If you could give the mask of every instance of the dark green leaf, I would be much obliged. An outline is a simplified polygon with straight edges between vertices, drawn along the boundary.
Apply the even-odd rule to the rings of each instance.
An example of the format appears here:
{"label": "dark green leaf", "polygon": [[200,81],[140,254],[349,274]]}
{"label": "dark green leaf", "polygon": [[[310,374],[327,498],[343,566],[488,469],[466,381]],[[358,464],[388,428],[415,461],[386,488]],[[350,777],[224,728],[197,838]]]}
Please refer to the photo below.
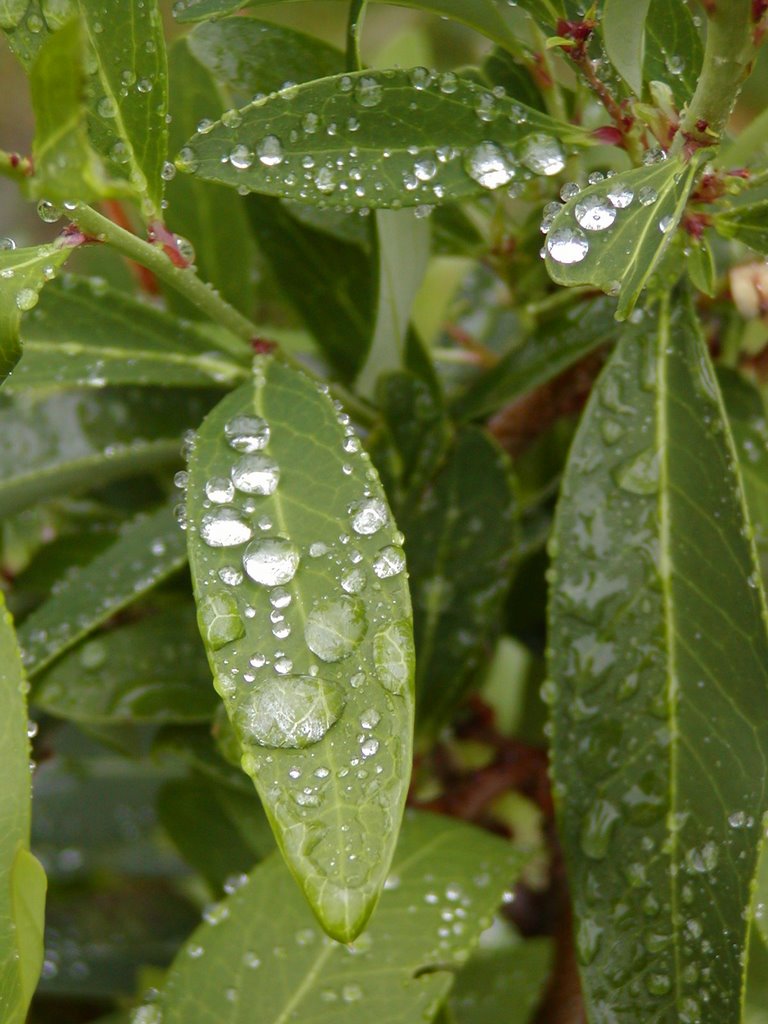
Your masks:
{"label": "dark green leaf", "polygon": [[[353,945],[345,946],[322,935],[277,856],[255,869],[248,883],[223,902],[212,923],[200,926],[173,966],[159,1001],[164,1024],[202,1024],[213,1019],[219,1024],[251,1024],[256,1006],[260,1024],[277,1024],[291,1017],[305,1024],[333,1020],[335,1024],[368,1024],[372,1021],[430,1021],[452,984],[454,967],[466,959],[505,891],[520,871],[520,858],[511,846],[489,834],[445,818],[425,814],[406,819],[389,884],[369,930]],[[205,952],[198,959],[188,953],[199,948]]]}
{"label": "dark green leaf", "polygon": [[33,308],[37,302],[39,293],[47,281],[51,280],[70,255],[71,249],[59,247],[56,243],[26,248],[0,251],[0,382],[13,369],[21,354],[19,334],[22,313]]}
{"label": "dark green leaf", "polygon": [[89,640],[63,656],[37,680],[32,699],[36,706],[55,716],[80,721],[116,724],[123,722],[184,722],[207,721],[213,714],[215,703],[210,686],[210,673],[198,636],[193,607],[175,604],[160,610],[149,609],[147,617]]}
{"label": "dark green leaf", "polygon": [[563,143],[585,142],[584,130],[566,125],[504,97],[496,97],[482,86],[451,73],[441,75],[419,68],[408,71],[359,72],[293,86],[244,107],[233,125],[230,117],[193,136],[179,155],[179,167],[202,178],[317,205],[359,208],[425,205],[457,200],[508,184],[515,177],[557,173],[564,167]]}
{"label": "dark green leaf", "polygon": [[198,422],[208,405],[202,397],[176,392],[171,401],[168,393],[126,389],[119,391],[102,390],[89,392],[69,391],[47,396],[36,393],[0,395],[0,434],[5,438],[0,457],[0,515],[7,515],[38,502],[103,485],[110,481],[162,465],[171,465],[178,460],[182,431]]}
{"label": "dark green leaf", "polygon": [[762,255],[768,255],[768,200],[763,200],[758,202],[736,206],[731,209],[716,214],[714,218],[714,226],[718,233],[727,238],[733,238],[743,243]]}
{"label": "dark green leaf", "polygon": [[46,879],[40,865],[29,852],[30,810],[31,795],[25,690],[25,678],[11,618],[0,593],[0,720],[2,728],[3,771],[0,777],[0,880],[0,1006],[3,1010],[3,1020],[11,1024],[23,1024],[42,964],[42,937]]}
{"label": "dark green leaf", "polygon": [[[166,186],[169,222],[175,231],[192,242],[196,253],[195,263],[201,277],[215,286],[228,301],[250,316],[254,308],[258,271],[256,249],[250,233],[241,197],[228,190],[188,175],[176,175]],[[189,53],[189,40],[178,40],[171,50],[169,57],[170,85],[170,149],[175,152],[204,119],[218,117],[227,104],[207,70]],[[169,289],[168,300],[174,307],[181,308],[185,301]]]}
{"label": "dark green leaf", "polygon": [[638,98],[642,95],[645,39],[645,26],[650,0],[605,0],[602,13],[602,32],[607,54],[616,69]]}
{"label": "dark green leaf", "polygon": [[99,281],[67,276],[62,283],[45,289],[37,306],[22,323],[23,355],[3,389],[5,393],[56,387],[123,385],[162,385],[166,387],[208,387],[235,383],[248,372],[233,364],[228,357],[216,351],[211,340],[188,324]]}
{"label": "dark green leaf", "polygon": [[716,293],[716,268],[712,249],[706,237],[698,241],[692,240],[690,245],[686,250],[687,259],[686,264],[691,283],[702,292],[712,298]]}
{"label": "dark green leaf", "polygon": [[615,175],[609,180],[585,189],[567,203],[551,224],[546,241],[546,265],[553,280],[562,285],[594,285],[619,296],[616,319],[624,319],[629,315],[675,233],[699,168],[706,152],[702,150],[686,165],[681,159],[670,159]]}
{"label": "dark green leaf", "polygon": [[515,496],[508,460],[487,434],[472,427],[461,431],[442,469],[418,502],[404,516],[401,523],[406,536],[413,599],[417,662],[417,698],[420,723],[431,730],[443,724],[475,680],[481,659],[494,641],[510,576],[515,542]]}
{"label": "dark green leaf", "polygon": [[363,363],[371,344],[376,290],[375,270],[370,255],[357,245],[301,223],[280,200],[262,196],[250,196],[246,202],[251,228],[278,284],[310,330],[336,374],[347,380],[353,378]]}
{"label": "dark green leaf", "polygon": [[160,216],[162,193],[161,171],[167,152],[167,72],[165,44],[161,17],[156,0],[145,0],[141,3],[115,0],[78,0],[84,23],[90,63],[95,67],[90,77],[90,93],[88,98],[91,142],[104,159],[111,176],[128,181],[134,192],[145,199],[145,216]]}
{"label": "dark green leaf", "polygon": [[764,844],[761,853],[756,877],[757,881],[754,906],[754,920],[758,930],[768,949],[768,845]]}
{"label": "dark green leaf", "polygon": [[690,9],[683,0],[651,0],[645,27],[645,52],[643,68],[645,82],[660,81],[668,84],[679,110],[688,103],[696,88],[703,61],[703,48],[700,35]]}
{"label": "dark green leaf", "polygon": [[459,973],[448,1003],[454,1024],[519,1024],[529,1024],[541,996],[551,967],[552,953],[552,940],[539,938],[492,950],[480,950]]}
{"label": "dark green leaf", "polygon": [[141,515],[128,523],[116,541],[76,574],[68,576],[49,599],[27,618],[19,632],[25,663],[30,674],[39,672],[53,660],[122,608],[135,601],[184,565],[186,557],[184,536],[169,508],[163,507],[150,515]]}
{"label": "dark green leaf", "polygon": [[595,349],[612,342],[617,330],[613,315],[614,303],[605,298],[584,300],[570,307],[566,312],[537,325],[535,331],[504,355],[495,366],[478,377],[453,403],[453,412],[458,418],[467,420],[488,415],[554,377]]}
{"label": "dark green leaf", "polygon": [[327,931],[348,942],[360,931],[375,905],[391,859],[409,776],[413,704],[410,605],[399,538],[371,463],[324,393],[303,374],[268,359],[258,367],[255,380],[227,397],[204,421],[190,464],[189,547],[200,625],[215,678],[243,749],[243,767],[253,778],[287,860]]}
{"label": "dark green leaf", "polygon": [[496,47],[483,63],[482,68],[485,77],[495,86],[502,86],[510,96],[532,108],[543,111],[544,106],[541,94],[524,62],[503,48]]}
{"label": "dark green leaf", "polygon": [[[553,732],[552,749],[561,827],[577,921],[577,945],[590,1015],[635,1024],[639,1020],[687,1020],[708,1024],[740,1020],[748,910],[766,799],[765,780],[768,743],[768,649],[764,600],[730,433],[706,347],[687,302],[676,300],[670,314],[668,302],[642,329],[627,331],[597,384],[575,439],[563,485],[553,544],[549,641]],[[624,984],[632,976],[631,999]]]}

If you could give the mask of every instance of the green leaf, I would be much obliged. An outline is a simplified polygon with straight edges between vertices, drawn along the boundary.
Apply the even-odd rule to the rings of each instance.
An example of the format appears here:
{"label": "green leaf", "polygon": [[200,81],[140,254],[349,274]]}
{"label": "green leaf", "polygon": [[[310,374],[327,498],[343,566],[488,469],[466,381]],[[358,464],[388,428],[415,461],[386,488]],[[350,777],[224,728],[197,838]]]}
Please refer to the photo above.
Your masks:
{"label": "green leaf", "polygon": [[47,281],[52,279],[71,253],[71,249],[61,247],[55,243],[26,248],[0,251],[0,380],[6,377],[18,361],[21,354],[21,345],[19,337],[20,323],[23,312],[34,307],[38,300],[39,293]]}
{"label": "green leaf", "polygon": [[[371,345],[376,297],[375,267],[369,254],[358,245],[332,236],[299,221],[280,200],[262,196],[252,196],[247,198],[246,206],[251,229],[278,285],[301,317],[336,374],[345,380],[351,380],[361,367]],[[296,267],[301,267],[301,274],[297,274]]]}
{"label": "green leaf", "polygon": [[165,44],[161,17],[156,0],[126,3],[120,0],[78,0],[83,19],[90,60],[94,67],[89,98],[90,132],[93,145],[102,156],[112,177],[128,181],[135,193],[145,200],[145,216],[160,217],[163,184],[161,174],[167,151],[167,73]]}
{"label": "green leaf", "polygon": [[686,250],[687,259],[686,264],[691,283],[702,292],[710,297],[714,297],[717,289],[716,276],[716,269],[712,249],[707,238],[705,237],[698,241],[691,240],[691,244]]}
{"label": "green leaf", "polygon": [[178,157],[178,167],[205,179],[325,207],[363,208],[420,205],[454,201],[508,184],[513,178],[556,173],[564,167],[563,143],[586,143],[584,130],[560,123],[505,96],[497,97],[476,82],[448,73],[441,75],[420,69],[359,72],[292,86],[242,108],[238,119],[227,118],[191,138]]}
{"label": "green leaf", "polygon": [[453,412],[456,417],[465,420],[486,416],[498,410],[501,406],[514,401],[529,391],[548,381],[595,349],[612,342],[618,329],[613,316],[614,304],[608,298],[583,300],[547,321],[537,324],[535,331],[504,355],[496,365],[481,375],[453,401]]}
{"label": "green leaf", "polygon": [[507,458],[487,434],[472,427],[460,431],[444,465],[420,499],[402,518],[411,575],[417,659],[416,685],[420,723],[431,731],[443,724],[475,680],[480,663],[494,641],[511,572],[515,541],[515,492]]}
{"label": "green leaf", "polygon": [[324,393],[304,375],[270,359],[262,362],[254,380],[229,396],[205,419],[190,463],[189,504],[189,550],[200,625],[216,681],[243,749],[243,768],[253,778],[288,863],[326,930],[347,942],[361,930],[375,905],[390,863],[408,783],[413,709],[410,605],[399,538],[371,463]]}
{"label": "green leaf", "polygon": [[[52,31],[58,26],[54,23],[55,19],[49,19],[43,14],[42,0],[2,0],[3,19],[0,26],[6,34],[10,47],[25,69],[29,69]],[[64,7],[66,13],[65,20],[69,20],[76,12],[75,3],[65,0]]]}
{"label": "green leaf", "polygon": [[138,722],[193,722],[210,720],[216,706],[210,687],[210,672],[199,641],[193,607],[174,603],[171,607],[149,610],[148,616],[136,622],[97,636],[71,650],[38,678],[32,698],[34,705],[57,717],[79,721],[111,724]]}
{"label": "green leaf", "polygon": [[0,26],[4,31],[14,29],[18,24],[26,12],[28,4],[28,0],[1,0],[0,5]]}
{"label": "green leaf", "polygon": [[643,68],[643,76],[646,82],[659,81],[666,83],[671,90],[678,109],[682,110],[695,91],[703,62],[703,48],[701,38],[690,9],[683,0],[651,0],[645,25],[645,52]]}
{"label": "green leaf", "polygon": [[[166,186],[169,220],[174,230],[192,242],[196,253],[195,263],[201,277],[216,287],[225,299],[250,316],[254,308],[258,273],[256,248],[250,233],[241,196],[188,175],[176,175]],[[173,153],[205,118],[216,117],[228,105],[208,72],[190,53],[188,39],[176,41],[169,54],[171,124],[169,141]],[[175,308],[184,309],[186,302],[169,289],[168,300]]]}
{"label": "green leaf", "polygon": [[[293,1018],[305,1024],[331,1020],[345,1024],[368,1024],[372,1021],[430,1021],[453,983],[453,969],[466,959],[506,889],[515,882],[522,860],[510,845],[489,834],[450,819],[424,814],[406,818],[388,887],[368,931],[354,945],[344,946],[321,934],[278,857],[272,857],[254,870],[247,884],[222,903],[213,923],[202,924],[172,967],[158,1004],[164,1024],[198,1024],[215,1019],[219,1024],[250,1024],[256,1006],[260,1024],[273,1024]],[[189,956],[189,950],[203,948],[202,957]]]}
{"label": "green leaf", "polygon": [[0,880],[0,1005],[3,1009],[3,1019],[10,1024],[23,1024],[42,963],[42,917],[44,905],[45,877],[39,864],[29,852],[30,808],[31,796],[24,673],[10,615],[0,593],[0,720],[2,728],[3,771],[0,777]]}
{"label": "green leaf", "polygon": [[45,289],[37,306],[22,323],[23,356],[2,389],[6,394],[37,389],[85,386],[100,388],[106,385],[161,385],[165,387],[211,387],[232,384],[243,378],[247,371],[233,364],[228,357],[216,351],[208,337],[188,323],[135,299],[97,279],[81,279],[66,275],[61,283]]}
{"label": "green leaf", "polygon": [[768,949],[768,845],[764,841],[761,852],[756,877],[756,886],[754,908],[754,920],[757,928]]}
{"label": "green leaf", "polygon": [[540,1000],[551,968],[552,954],[552,942],[548,939],[538,938],[490,950],[480,950],[459,973],[448,1003],[452,1020],[457,1024],[528,1024]]}
{"label": "green leaf", "polygon": [[701,150],[686,164],[680,159],[671,158],[655,164],[620,173],[608,180],[585,189],[567,203],[561,212],[556,215],[548,231],[546,245],[546,265],[552,279],[560,285],[594,285],[619,296],[616,318],[622,320],[628,316],[651,277],[675,232],[683,213],[699,167],[707,151]]}
{"label": "green leaf", "polygon": [[178,460],[182,431],[198,422],[209,404],[202,395],[156,391],[128,390],[116,391],[102,390],[89,392],[67,391],[48,396],[37,393],[0,395],[0,432],[5,440],[0,453],[0,515],[6,516],[44,500],[57,499],[68,493],[83,491],[162,465],[171,465]]}
{"label": "green leaf", "polygon": [[57,657],[122,608],[137,600],[183,566],[186,560],[184,536],[169,508],[162,507],[152,514],[138,516],[127,524],[116,541],[78,572],[67,577],[52,596],[28,617],[19,631],[25,664],[30,675],[38,673]]}
{"label": "green leaf", "polygon": [[762,200],[758,202],[740,205],[716,214],[713,220],[714,227],[720,235],[740,241],[762,255],[768,255],[768,200]]}
{"label": "green leaf", "polygon": [[616,69],[637,96],[642,96],[643,82],[643,63],[645,43],[645,24],[651,0],[605,0],[602,15],[602,32],[607,54]]}
{"label": "green leaf", "polygon": [[[764,599],[730,432],[706,346],[687,301],[666,300],[656,318],[624,335],[593,392],[575,439],[564,479],[553,540],[549,644],[553,766],[561,828],[577,922],[576,935],[588,1012],[617,1023],[669,1019],[711,1024],[740,1020],[747,921],[766,794],[766,752],[768,748],[768,647]],[[622,979],[633,978],[632,998],[628,1000]]]}

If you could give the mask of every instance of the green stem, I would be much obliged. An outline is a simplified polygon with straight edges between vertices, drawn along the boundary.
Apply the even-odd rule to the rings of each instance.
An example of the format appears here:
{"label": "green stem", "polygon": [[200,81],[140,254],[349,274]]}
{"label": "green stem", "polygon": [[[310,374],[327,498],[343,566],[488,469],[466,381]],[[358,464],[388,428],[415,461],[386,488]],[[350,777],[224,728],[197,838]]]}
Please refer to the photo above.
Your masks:
{"label": "green stem", "polygon": [[[156,277],[181,294],[212,321],[222,326],[236,337],[230,340],[226,335],[219,335],[219,343],[241,364],[249,352],[241,342],[249,342],[260,334],[258,326],[235,309],[210,286],[201,280],[192,269],[175,267],[162,250],[119,226],[90,207],[80,203],[71,214],[72,220],[84,233],[109,245],[154,273]],[[340,384],[329,383],[331,393],[341,401],[359,423],[370,426],[376,421],[375,413],[368,404],[363,402]],[[317,379],[323,380],[299,360],[279,346],[275,355],[289,365]]]}
{"label": "green stem", "polygon": [[33,173],[33,166],[31,160],[16,153],[9,153],[4,151],[0,151],[0,174],[21,183]]}
{"label": "green stem", "polygon": [[360,41],[367,0],[351,0],[347,26],[346,53],[346,69],[352,72],[361,70],[363,66],[360,51]]}
{"label": "green stem", "polygon": [[541,62],[541,69],[546,80],[542,80],[542,76],[538,75],[538,82],[549,114],[553,117],[567,123],[569,119],[562,90],[557,82],[555,69],[551,51],[546,48],[546,37],[539,27],[530,19],[530,25],[532,34]]}
{"label": "green stem", "polygon": [[752,0],[715,0],[708,8],[708,22],[705,52],[701,73],[696,90],[681,121],[681,136],[700,145],[710,145],[720,140],[743,83],[750,71],[756,50],[753,39]]}

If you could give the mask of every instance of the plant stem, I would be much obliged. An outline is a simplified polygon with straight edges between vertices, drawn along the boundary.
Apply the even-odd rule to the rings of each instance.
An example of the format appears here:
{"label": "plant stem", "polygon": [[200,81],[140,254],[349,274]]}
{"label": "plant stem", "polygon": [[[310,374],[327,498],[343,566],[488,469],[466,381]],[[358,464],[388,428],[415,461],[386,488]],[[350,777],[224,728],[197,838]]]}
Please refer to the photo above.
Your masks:
{"label": "plant stem", "polygon": [[16,153],[9,153],[5,151],[0,151],[0,172],[3,176],[8,177],[20,183],[30,176],[33,172],[33,167],[32,162],[28,157],[24,157]]}
{"label": "plant stem", "polygon": [[530,23],[532,35],[538,52],[533,57],[540,59],[540,67],[534,66],[531,71],[541,90],[549,115],[565,122],[568,122],[568,115],[562,91],[557,81],[555,69],[551,51],[546,48],[546,37],[539,27],[531,19]]}

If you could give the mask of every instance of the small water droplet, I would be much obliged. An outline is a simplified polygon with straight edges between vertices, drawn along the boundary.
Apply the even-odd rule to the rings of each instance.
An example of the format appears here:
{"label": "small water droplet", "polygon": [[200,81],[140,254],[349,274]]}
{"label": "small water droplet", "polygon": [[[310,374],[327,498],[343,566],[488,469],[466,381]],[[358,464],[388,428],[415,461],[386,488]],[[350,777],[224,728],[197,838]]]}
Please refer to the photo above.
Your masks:
{"label": "small water droplet", "polygon": [[405,558],[405,554],[402,548],[393,545],[389,545],[381,549],[381,550],[374,560],[373,567],[375,574],[380,578],[388,578],[400,574],[405,568],[406,563]]}
{"label": "small water droplet", "polygon": [[264,165],[270,167],[279,165],[284,160],[284,154],[281,140],[273,134],[269,134],[262,139],[256,146],[256,154],[260,162]]}
{"label": "small water droplet", "polygon": [[628,207],[632,202],[634,198],[634,191],[630,186],[617,182],[611,186],[605,196],[611,204],[618,209],[623,209]]}
{"label": "small water droplet", "polygon": [[228,421],[224,428],[224,433],[228,444],[237,451],[245,453],[251,453],[265,448],[270,438],[270,427],[262,417],[241,415],[235,417]]}
{"label": "small water droplet", "polygon": [[21,288],[16,294],[15,300],[17,308],[23,311],[29,311],[38,303],[38,295],[37,291],[31,288]]}
{"label": "small water droplet", "polygon": [[355,88],[355,98],[358,104],[364,107],[368,108],[377,106],[381,101],[383,94],[383,89],[377,79],[371,76],[363,76],[357,80]]}
{"label": "small water droplet", "polygon": [[612,803],[606,800],[600,799],[594,802],[585,819],[583,824],[580,841],[582,850],[586,856],[596,860],[604,859],[607,854],[609,845],[613,830],[619,818],[619,813]]}
{"label": "small water droplet", "polygon": [[638,202],[643,206],[651,205],[656,202],[658,198],[658,194],[656,189],[650,186],[643,186],[637,193]]}
{"label": "small water droplet", "polygon": [[213,477],[207,481],[204,488],[206,496],[212,503],[221,504],[231,502],[235,494],[235,487],[231,480],[221,477]]}
{"label": "small water droplet", "polygon": [[535,133],[527,138],[522,148],[521,155],[521,161],[527,168],[536,174],[550,176],[560,173],[565,168],[565,157],[559,142],[553,137],[543,134]]}
{"label": "small water droplet", "polygon": [[277,487],[280,475],[280,469],[276,462],[264,454],[249,454],[242,457],[233,465],[231,472],[232,480],[237,490],[243,493],[265,496],[273,494]]}
{"label": "small water droplet", "polygon": [[232,149],[229,155],[230,164],[238,170],[245,170],[251,167],[254,159],[254,153],[249,147],[243,144],[239,144]]}
{"label": "small water droplet", "polygon": [[356,533],[363,535],[373,535],[389,522],[388,509],[382,500],[375,498],[366,498],[354,505],[350,511],[352,526]]}

